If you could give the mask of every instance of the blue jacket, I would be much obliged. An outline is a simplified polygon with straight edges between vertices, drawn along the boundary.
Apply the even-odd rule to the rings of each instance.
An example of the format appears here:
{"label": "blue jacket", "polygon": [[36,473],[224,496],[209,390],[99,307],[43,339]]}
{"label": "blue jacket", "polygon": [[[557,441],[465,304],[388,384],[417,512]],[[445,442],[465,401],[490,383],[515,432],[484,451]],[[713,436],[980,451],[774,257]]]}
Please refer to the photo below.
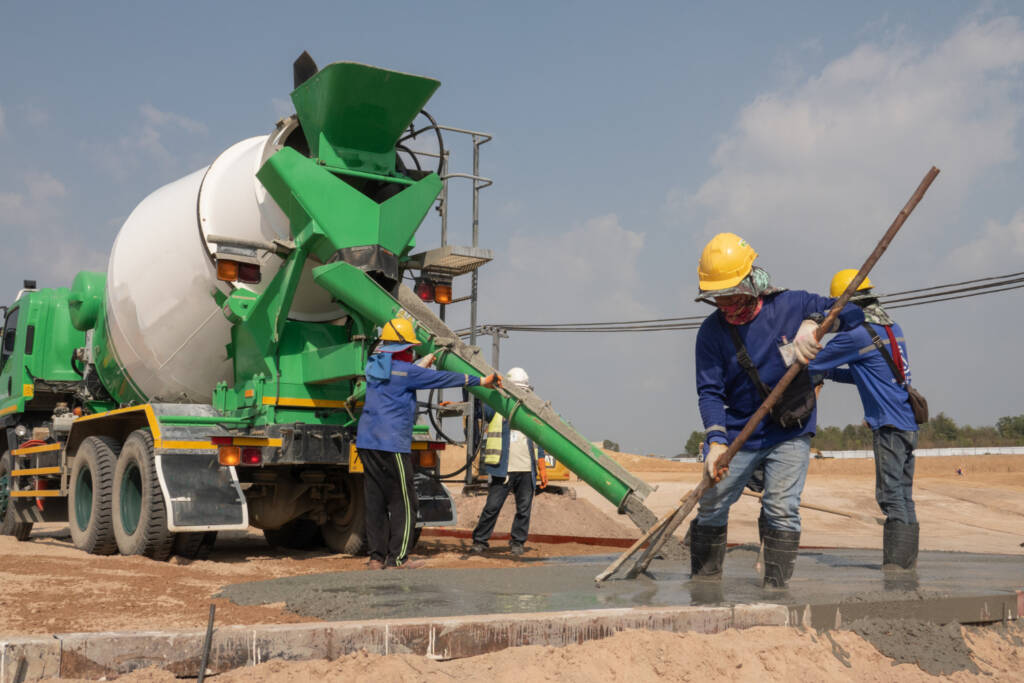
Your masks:
{"label": "blue jacket", "polygon": [[[895,377],[882,353],[875,347],[869,334],[862,326],[848,331],[839,333],[832,338],[809,366],[812,373],[823,373],[825,377],[839,382],[856,384],[865,412],[865,420],[873,431],[888,425],[904,431],[917,431],[918,427],[909,403],[907,392]],[[892,330],[903,360],[903,367],[909,383],[910,379],[909,356],[901,328],[894,324]],[[885,345],[886,350],[892,355],[891,345],[884,326],[872,324],[872,327]],[[848,370],[837,367],[848,363]]]}
{"label": "blue jacket", "polygon": [[[699,407],[708,442],[731,443],[762,402],[762,395],[738,362],[735,349],[723,315],[717,310],[701,324],[696,341],[696,381]],[[826,314],[836,300],[799,290],[788,290],[765,296],[761,312],[748,324],[736,326],[763,383],[772,388],[788,370],[777,347],[793,340],[803,320],[817,314]],[[764,419],[746,442],[744,449],[763,449],[804,434],[813,434],[816,427],[816,408],[802,429],[784,429],[770,419]],[[852,329],[863,321],[863,312],[857,305],[849,304],[839,313],[840,330]]]}
{"label": "blue jacket", "polygon": [[[511,437],[511,426],[509,421],[503,418],[502,422],[500,462],[496,465],[482,464],[482,471],[486,474],[493,477],[504,478],[508,475],[510,441]],[[545,457],[545,452],[531,440],[527,439],[527,446],[531,459],[531,476],[534,488],[537,484],[537,459]],[[483,415],[485,422],[489,423],[495,415],[494,409],[485,404],[483,408]]]}
{"label": "blue jacket", "polygon": [[[481,380],[477,376],[419,367],[411,363],[388,358],[390,362],[390,376],[380,380],[367,376],[366,399],[358,427],[356,444],[357,448],[382,450],[387,452],[406,453],[411,451],[411,436],[416,413],[416,391],[420,389],[443,388],[461,386],[478,386]],[[367,370],[382,365],[377,357],[385,354],[373,354]]]}

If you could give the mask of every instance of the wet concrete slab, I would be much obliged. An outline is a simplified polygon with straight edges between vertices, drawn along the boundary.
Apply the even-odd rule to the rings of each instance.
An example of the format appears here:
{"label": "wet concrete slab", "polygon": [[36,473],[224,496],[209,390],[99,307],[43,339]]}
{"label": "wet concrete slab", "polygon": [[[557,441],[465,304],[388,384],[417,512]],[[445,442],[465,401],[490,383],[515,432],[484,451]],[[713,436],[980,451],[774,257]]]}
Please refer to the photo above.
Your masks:
{"label": "wet concrete slab", "polygon": [[522,562],[517,568],[431,569],[343,572],[300,576],[226,586],[219,595],[242,605],[285,603],[286,609],[304,616],[333,621],[521,613],[646,607],[758,604],[782,605],[790,609],[790,622],[816,627],[835,627],[864,616],[924,619],[942,624],[951,621],[970,623],[1017,618],[1024,605],[1024,561],[1022,557],[922,551],[917,572],[893,574],[881,571],[878,550],[842,549],[802,550],[789,590],[762,589],[754,567],[756,548],[745,546],[729,549],[722,582],[696,582],[688,580],[688,568],[678,562],[654,561],[648,574],[633,580],[609,580],[597,586],[592,579],[616,557],[612,555],[581,556]]}
{"label": "wet concrete slab", "polygon": [[[851,627],[870,639],[874,632],[881,647],[892,642],[893,623],[908,624],[915,643],[930,624],[975,623],[1018,619],[1024,610],[1024,560],[1019,556],[923,552],[917,574],[895,577],[881,572],[877,550],[802,550],[790,590],[780,592],[761,589],[753,566],[755,548],[731,548],[726,561],[726,578],[718,585],[688,581],[686,568],[675,562],[655,561],[649,576],[594,585],[593,578],[615,558],[614,554],[527,561],[513,568],[427,569],[328,573],[230,585],[221,594],[241,604],[285,603],[288,610],[325,621],[295,624],[215,627],[207,670],[210,675],[279,658],[291,660],[332,659],[351,652],[406,653],[441,659],[467,657],[521,645],[560,646],[603,638],[622,630],[634,629],[715,633],[731,628],[767,626]],[[198,675],[205,634],[203,630],[183,631],[64,634],[7,639],[0,644],[0,683],[11,683],[40,678],[112,678],[146,666],[156,665],[184,678]]]}

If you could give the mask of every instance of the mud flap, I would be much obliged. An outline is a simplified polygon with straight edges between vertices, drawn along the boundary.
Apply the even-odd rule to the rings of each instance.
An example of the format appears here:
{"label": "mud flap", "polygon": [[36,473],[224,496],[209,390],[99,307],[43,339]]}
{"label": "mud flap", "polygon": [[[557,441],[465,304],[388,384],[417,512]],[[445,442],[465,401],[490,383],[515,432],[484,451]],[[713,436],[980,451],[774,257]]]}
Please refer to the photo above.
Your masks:
{"label": "mud flap", "polygon": [[244,530],[248,528],[248,510],[234,468],[221,466],[218,462],[217,453],[208,451],[195,453],[157,453],[155,459],[156,467],[160,485],[167,505],[169,530],[175,532],[230,530]]}
{"label": "mud flap", "polygon": [[454,526],[457,520],[455,502],[450,493],[444,485],[435,479],[420,472],[415,472],[413,480],[414,487],[418,498],[417,526]]}

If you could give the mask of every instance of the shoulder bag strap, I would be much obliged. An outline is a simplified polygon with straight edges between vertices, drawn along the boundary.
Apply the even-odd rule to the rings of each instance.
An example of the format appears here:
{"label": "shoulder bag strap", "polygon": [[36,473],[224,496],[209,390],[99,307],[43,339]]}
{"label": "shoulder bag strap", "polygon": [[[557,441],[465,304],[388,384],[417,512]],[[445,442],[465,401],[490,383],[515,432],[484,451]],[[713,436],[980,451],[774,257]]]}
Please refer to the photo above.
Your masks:
{"label": "shoulder bag strap", "polygon": [[895,336],[890,325],[885,325],[885,329],[890,342],[891,354],[894,358],[896,364],[900,371],[900,376],[903,378],[904,384],[907,384],[906,375],[901,351],[899,349]]}
{"label": "shoulder bag strap", "polygon": [[875,331],[871,324],[865,321],[861,324],[871,336],[873,344],[879,351],[889,366],[891,371],[901,386],[905,387],[906,382],[902,373],[895,363],[892,357],[879,336]]}
{"label": "shoulder bag strap", "polygon": [[744,344],[737,331],[734,325],[724,323],[727,329],[737,350],[736,356],[739,364],[746,372],[761,394],[763,399],[767,397],[770,392],[761,379]]}

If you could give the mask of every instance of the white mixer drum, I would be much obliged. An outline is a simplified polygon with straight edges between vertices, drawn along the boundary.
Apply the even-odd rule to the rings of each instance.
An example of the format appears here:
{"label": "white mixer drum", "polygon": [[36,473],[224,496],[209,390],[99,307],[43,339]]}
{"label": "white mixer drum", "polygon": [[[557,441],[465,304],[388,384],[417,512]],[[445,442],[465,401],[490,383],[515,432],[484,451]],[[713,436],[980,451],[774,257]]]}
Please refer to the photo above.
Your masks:
{"label": "white mixer drum", "polygon": [[[111,252],[107,273],[106,312],[108,339],[115,358],[137,389],[149,400],[209,403],[214,386],[221,380],[232,383],[232,365],[225,352],[230,339],[230,326],[211,294],[217,287],[226,294],[235,286],[259,292],[273,279],[283,261],[276,255],[260,251],[262,283],[254,285],[218,282],[212,256],[217,246],[206,242],[207,234],[246,240],[290,239],[290,229],[285,216],[255,176],[264,161],[277,151],[295,127],[294,117],[281,122],[273,135],[247,139],[230,147],[209,166],[156,190],[137,206],[120,230]],[[323,289],[313,283],[308,263],[289,315],[295,319],[311,321],[334,320],[345,314]]]}

